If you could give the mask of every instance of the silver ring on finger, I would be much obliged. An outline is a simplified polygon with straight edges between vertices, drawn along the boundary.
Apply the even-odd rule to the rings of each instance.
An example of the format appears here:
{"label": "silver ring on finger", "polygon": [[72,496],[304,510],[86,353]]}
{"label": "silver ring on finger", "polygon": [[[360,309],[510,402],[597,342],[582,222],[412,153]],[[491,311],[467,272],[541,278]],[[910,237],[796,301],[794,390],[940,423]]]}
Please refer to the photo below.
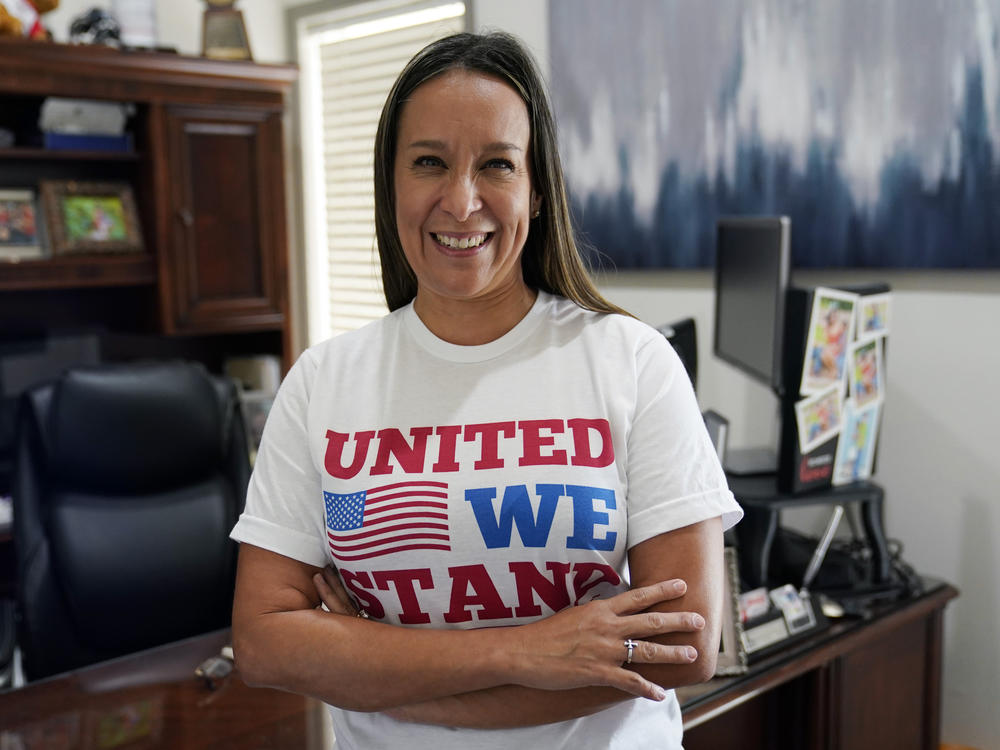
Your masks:
{"label": "silver ring on finger", "polygon": [[357,617],[365,619],[369,619],[369,614],[364,609],[360,609],[357,613]]}
{"label": "silver ring on finger", "polygon": [[637,641],[630,639],[624,640],[624,645],[627,651],[626,656],[625,664],[627,665],[632,663],[634,649],[639,645]]}

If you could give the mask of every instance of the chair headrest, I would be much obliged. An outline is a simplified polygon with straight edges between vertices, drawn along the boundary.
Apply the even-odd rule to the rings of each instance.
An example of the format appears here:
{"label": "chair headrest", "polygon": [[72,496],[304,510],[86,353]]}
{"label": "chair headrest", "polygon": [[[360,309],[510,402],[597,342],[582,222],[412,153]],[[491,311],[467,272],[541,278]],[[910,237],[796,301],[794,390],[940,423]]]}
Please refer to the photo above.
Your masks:
{"label": "chair headrest", "polygon": [[101,366],[68,370],[54,385],[49,413],[49,476],[59,484],[85,491],[142,492],[174,486],[207,476],[218,463],[223,451],[224,424],[228,417],[209,376],[200,366],[182,362]]}

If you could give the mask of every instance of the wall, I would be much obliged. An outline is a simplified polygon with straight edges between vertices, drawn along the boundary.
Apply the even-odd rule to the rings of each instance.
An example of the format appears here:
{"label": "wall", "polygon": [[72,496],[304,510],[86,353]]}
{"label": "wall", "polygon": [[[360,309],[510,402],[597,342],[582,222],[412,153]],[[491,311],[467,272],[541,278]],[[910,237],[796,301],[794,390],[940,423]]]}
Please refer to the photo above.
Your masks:
{"label": "wall", "polygon": [[[962,273],[958,272],[912,273],[894,271],[869,273],[832,272],[794,275],[797,284],[832,284],[876,279],[890,282],[895,293],[887,367],[889,395],[885,408],[877,479],[887,491],[886,530],[905,544],[905,558],[920,571],[955,583],[963,593],[946,611],[943,701],[943,739],[985,749],[1000,747],[1000,714],[992,705],[1000,668],[1000,500],[1000,399],[997,391],[1000,369],[1000,339],[993,325],[1000,320],[1000,272]],[[713,408],[732,419],[732,445],[752,445],[774,440],[776,404],[772,395],[710,355],[713,298],[710,272],[623,273],[599,279],[606,295],[654,326],[692,315],[699,329],[699,392],[704,408]],[[547,3],[539,0],[472,0],[469,11],[476,28],[501,28],[522,36],[548,71]],[[288,59],[282,6],[298,5],[297,0],[240,0],[256,60],[279,63]],[[199,51],[202,3],[197,0],[158,0],[160,42],[194,55]],[[93,0],[63,0],[61,7],[45,21],[62,40],[71,18],[96,4]]]}

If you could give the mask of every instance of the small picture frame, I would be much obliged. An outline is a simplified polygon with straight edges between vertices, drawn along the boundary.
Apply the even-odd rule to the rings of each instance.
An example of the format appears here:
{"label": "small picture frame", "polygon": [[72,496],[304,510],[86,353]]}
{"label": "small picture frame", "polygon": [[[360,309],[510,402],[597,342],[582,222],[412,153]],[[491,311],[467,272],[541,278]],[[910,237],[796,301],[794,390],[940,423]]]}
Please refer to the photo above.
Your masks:
{"label": "small picture frame", "polygon": [[828,288],[819,287],[815,289],[810,318],[800,391],[802,395],[815,394],[834,384],[843,384],[845,379],[848,348],[854,337],[855,311],[858,295]]}
{"label": "small picture frame", "polygon": [[880,401],[874,401],[859,407],[851,398],[845,402],[843,429],[837,447],[832,477],[832,485],[838,486],[871,477],[879,427]]}
{"label": "small picture frame", "polygon": [[851,347],[849,361],[849,374],[850,394],[858,407],[872,402],[882,400],[884,393],[884,377],[882,351],[882,338],[876,338],[857,342]]}
{"label": "small picture frame", "polygon": [[796,419],[798,431],[800,452],[804,455],[840,433],[842,421],[842,411],[841,388],[839,384],[829,387],[825,390],[801,400],[795,404]]}
{"label": "small picture frame", "polygon": [[56,180],[46,180],[41,183],[41,193],[46,216],[52,255],[91,253],[130,253],[143,251],[143,243],[137,209],[131,187],[125,182],[92,182]]}
{"label": "small picture frame", "polygon": [[44,256],[43,244],[41,240],[38,206],[35,193],[29,189],[0,189],[0,262],[17,262],[23,260],[38,259]]}
{"label": "small picture frame", "polygon": [[887,335],[889,331],[889,325],[891,306],[891,293],[861,296],[858,303],[858,309],[857,340],[862,341]]}
{"label": "small picture frame", "polygon": [[736,549],[732,547],[724,548],[725,568],[723,600],[723,612],[720,645],[715,672],[715,676],[734,675],[746,672],[748,659],[743,636],[740,609],[740,582]]}

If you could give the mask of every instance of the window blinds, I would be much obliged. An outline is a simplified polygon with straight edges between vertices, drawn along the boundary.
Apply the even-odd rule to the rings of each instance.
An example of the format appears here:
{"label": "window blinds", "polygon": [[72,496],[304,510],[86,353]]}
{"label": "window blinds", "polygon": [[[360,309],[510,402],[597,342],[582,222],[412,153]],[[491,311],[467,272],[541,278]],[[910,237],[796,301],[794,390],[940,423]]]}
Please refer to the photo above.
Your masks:
{"label": "window blinds", "polygon": [[373,154],[375,133],[382,106],[397,75],[412,55],[432,40],[465,29],[464,2],[397,2],[356,3],[339,10],[299,20],[298,33],[302,76],[301,101],[309,308],[310,343],[358,327],[385,314],[375,240],[373,184]]}

